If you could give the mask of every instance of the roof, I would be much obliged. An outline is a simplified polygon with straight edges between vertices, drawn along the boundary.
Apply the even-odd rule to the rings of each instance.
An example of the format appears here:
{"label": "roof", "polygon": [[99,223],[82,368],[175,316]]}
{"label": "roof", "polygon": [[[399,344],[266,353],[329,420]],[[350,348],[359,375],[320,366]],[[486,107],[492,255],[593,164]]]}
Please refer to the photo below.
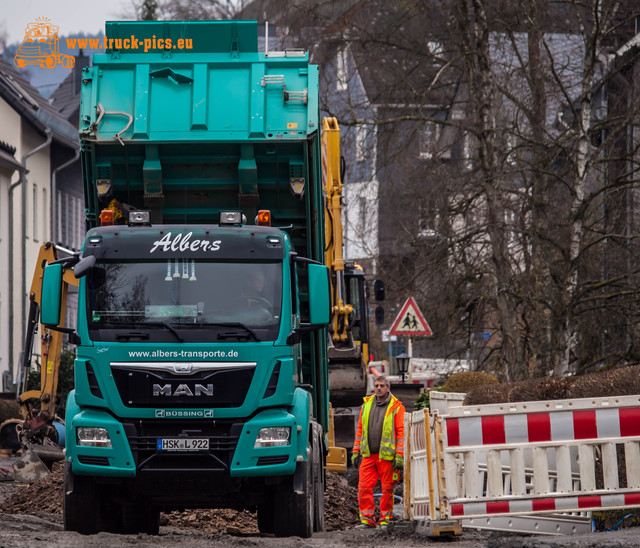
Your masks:
{"label": "roof", "polygon": [[77,130],[52,107],[49,103],[7,59],[0,57],[0,97],[6,101],[14,110],[22,116],[39,132],[44,136],[46,127],[51,129],[53,136],[53,140],[71,149],[77,149],[79,145]]}
{"label": "roof", "polygon": [[80,91],[83,68],[89,66],[89,57],[85,55],[81,52],[75,56],[75,63],[74,67],[56,89],[50,97],[50,103],[58,113],[75,126],[78,127],[78,119],[80,103]]}

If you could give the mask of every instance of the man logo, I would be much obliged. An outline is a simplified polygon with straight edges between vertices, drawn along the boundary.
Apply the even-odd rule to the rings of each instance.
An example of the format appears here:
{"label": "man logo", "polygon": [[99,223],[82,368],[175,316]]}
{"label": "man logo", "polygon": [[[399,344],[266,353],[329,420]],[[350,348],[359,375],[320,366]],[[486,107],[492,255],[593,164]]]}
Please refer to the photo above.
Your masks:
{"label": "man logo", "polygon": [[209,396],[213,396],[213,384],[201,385],[203,384],[195,384],[193,391],[187,384],[180,384],[174,389],[171,384],[159,385],[161,384],[153,384],[153,396],[156,397],[163,396],[176,397],[185,396],[190,397]]}
{"label": "man logo", "polygon": [[190,374],[193,370],[193,364],[189,363],[174,363],[173,366],[174,372],[178,374]]}

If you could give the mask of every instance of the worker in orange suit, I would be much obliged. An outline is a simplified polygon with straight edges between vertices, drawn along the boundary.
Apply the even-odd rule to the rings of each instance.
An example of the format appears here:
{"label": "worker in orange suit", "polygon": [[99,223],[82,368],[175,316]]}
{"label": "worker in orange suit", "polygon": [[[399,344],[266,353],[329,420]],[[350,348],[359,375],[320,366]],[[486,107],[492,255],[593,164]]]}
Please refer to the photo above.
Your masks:
{"label": "worker in orange suit", "polygon": [[402,469],[404,465],[404,406],[390,391],[390,384],[386,376],[378,376],[374,383],[374,395],[365,397],[360,413],[357,432],[352,455],[352,464],[359,467],[359,478],[358,499],[361,522],[359,528],[376,528],[373,488],[380,478],[382,488],[382,495],[380,503],[380,516],[378,525],[382,528],[386,528],[393,514],[394,471]]}

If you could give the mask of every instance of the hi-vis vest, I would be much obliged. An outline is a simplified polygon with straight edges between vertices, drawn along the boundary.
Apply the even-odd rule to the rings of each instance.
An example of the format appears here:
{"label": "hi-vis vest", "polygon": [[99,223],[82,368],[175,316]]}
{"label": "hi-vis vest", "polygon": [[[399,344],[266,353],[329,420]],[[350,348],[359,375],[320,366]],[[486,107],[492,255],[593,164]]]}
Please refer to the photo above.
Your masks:
{"label": "hi-vis vest", "polygon": [[[397,453],[403,457],[404,439],[400,438],[396,439],[396,433],[395,422],[396,414],[403,408],[402,404],[395,396],[391,395],[390,401],[387,407],[383,421],[382,435],[380,444],[379,457],[382,460],[387,460],[392,461]],[[354,451],[360,451],[362,457],[367,457],[371,454],[369,449],[368,440],[369,417],[375,397],[375,394],[364,398],[364,403],[362,407],[361,418],[362,431],[361,436],[357,436],[354,445]]]}

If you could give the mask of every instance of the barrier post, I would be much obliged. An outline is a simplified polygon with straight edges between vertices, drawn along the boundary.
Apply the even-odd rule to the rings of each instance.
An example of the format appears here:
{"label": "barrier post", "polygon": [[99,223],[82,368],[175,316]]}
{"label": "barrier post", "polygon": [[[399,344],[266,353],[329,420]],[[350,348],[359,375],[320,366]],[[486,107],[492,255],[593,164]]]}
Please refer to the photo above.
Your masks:
{"label": "barrier post", "polygon": [[445,478],[445,459],[441,417],[436,410],[434,416],[434,432],[436,452],[436,461],[438,476],[439,500],[439,509],[440,519],[448,519],[447,486]]}
{"label": "barrier post", "polygon": [[432,454],[432,445],[430,427],[430,417],[428,409],[424,408],[423,410],[424,414],[424,423],[426,444],[427,460],[428,469],[427,469],[429,493],[429,515],[431,520],[435,520],[435,495],[433,481],[433,472],[432,465],[433,467]]}
{"label": "barrier post", "polygon": [[411,462],[412,458],[411,449],[411,441],[412,437],[411,432],[411,413],[405,413],[404,417],[405,437],[405,451],[404,468],[403,472],[404,476],[403,480],[403,503],[404,519],[414,520],[411,503]]}

